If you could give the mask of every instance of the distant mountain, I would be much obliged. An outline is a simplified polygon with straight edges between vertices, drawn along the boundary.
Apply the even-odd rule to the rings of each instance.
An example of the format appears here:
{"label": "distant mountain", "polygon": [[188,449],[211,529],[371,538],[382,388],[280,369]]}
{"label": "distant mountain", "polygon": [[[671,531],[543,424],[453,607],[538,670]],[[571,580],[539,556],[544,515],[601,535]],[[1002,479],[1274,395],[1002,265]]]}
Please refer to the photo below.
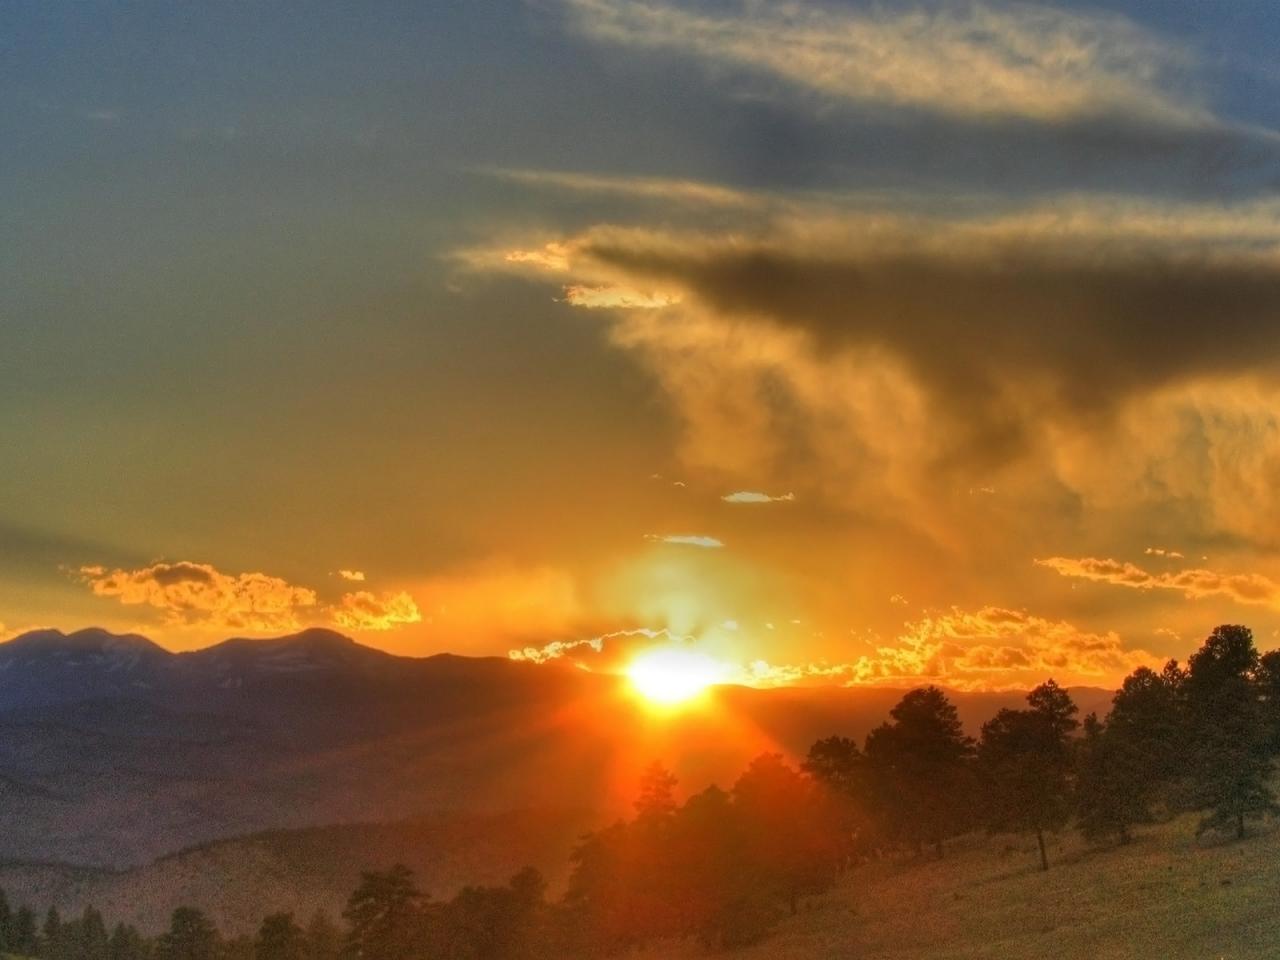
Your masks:
{"label": "distant mountain", "polygon": [[[903,691],[863,688],[718,689],[708,708],[662,716],[637,703],[618,678],[553,664],[538,666],[499,658],[399,657],[370,649],[332,631],[314,630],[270,640],[233,639],[196,652],[171,654],[144,638],[88,629],[70,634],[38,630],[0,645],[0,859],[55,861],[114,868],[139,865],[189,846],[260,831],[401,819],[447,810],[478,814],[524,809],[595,809],[604,817],[627,810],[639,771],[653,759],[667,763],[690,791],[716,781],[727,787],[752,757],[767,750],[799,755],[817,738],[835,733],[860,737],[882,720]],[[1021,704],[1021,694],[955,694],[953,699],[971,730],[1002,707]],[[1106,707],[1109,691],[1072,690],[1083,712]]]}

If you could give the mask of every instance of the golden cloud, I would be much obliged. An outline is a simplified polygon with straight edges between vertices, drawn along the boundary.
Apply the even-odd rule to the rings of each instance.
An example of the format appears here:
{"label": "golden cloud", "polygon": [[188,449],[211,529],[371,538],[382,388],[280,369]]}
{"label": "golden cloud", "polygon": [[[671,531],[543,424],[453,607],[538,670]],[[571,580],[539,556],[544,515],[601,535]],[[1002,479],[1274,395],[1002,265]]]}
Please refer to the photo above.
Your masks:
{"label": "golden cloud", "polygon": [[1016,610],[989,606],[970,611],[960,609],[910,622],[895,642],[878,646],[874,652],[840,664],[821,663],[774,666],[760,660],[750,666],[748,674],[753,685],[766,686],[835,681],[850,685],[912,685],[928,682],[963,690],[1025,689],[1051,676],[1064,684],[1110,683],[1140,666],[1158,666],[1161,660],[1145,650],[1126,648],[1117,634],[1087,632],[1064,620],[1047,619]]}
{"label": "golden cloud", "polygon": [[1210,124],[1212,119],[1190,90],[1174,94],[1194,58],[1182,48],[1117,15],[1076,13],[1028,4],[995,7],[979,2],[933,9],[878,7],[859,11],[793,3],[743,3],[722,13],[704,13],[664,0],[562,0],[574,27],[592,40],[634,48],[672,51],[721,68],[728,66],[764,74],[826,97],[917,108],[968,117],[1017,117],[1049,122],[1102,115],[1127,115],[1179,126]]}
{"label": "golden cloud", "polygon": [[680,303],[680,294],[644,293],[628,287],[615,285],[596,286],[570,285],[565,288],[565,301],[571,305],[589,309],[660,309]]}
{"label": "golden cloud", "polygon": [[403,625],[420,622],[422,616],[414,600],[407,592],[387,593],[380,596],[368,591],[360,591],[344,595],[338,604],[334,605],[330,611],[333,621],[341,628],[359,631],[384,631]]}
{"label": "golden cloud", "polygon": [[96,596],[114,598],[127,605],[147,605],[161,611],[169,623],[257,631],[279,631],[299,628],[301,613],[316,607],[317,597],[313,590],[290,584],[283,579],[258,572],[231,575],[222,573],[209,564],[188,562],[159,562],[136,570],[108,570],[100,566],[83,566],[79,571]]}
{"label": "golden cloud", "polygon": [[1052,557],[1035,560],[1036,564],[1053,570],[1063,576],[1145,590],[1171,590],[1193,599],[1215,596],[1224,596],[1243,604],[1267,606],[1280,610],[1280,584],[1261,574],[1225,574],[1205,569],[1191,569],[1159,573],[1152,573],[1131,563],[1111,559]]}

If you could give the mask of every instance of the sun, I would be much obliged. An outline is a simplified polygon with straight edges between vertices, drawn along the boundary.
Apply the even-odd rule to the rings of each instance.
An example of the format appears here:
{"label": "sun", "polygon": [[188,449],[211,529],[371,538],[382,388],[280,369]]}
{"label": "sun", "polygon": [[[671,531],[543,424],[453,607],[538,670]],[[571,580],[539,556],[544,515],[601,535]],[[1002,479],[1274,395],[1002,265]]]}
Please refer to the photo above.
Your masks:
{"label": "sun", "polygon": [[724,680],[727,672],[725,665],[704,654],[689,649],[677,647],[661,647],[644,652],[631,662],[626,673],[634,689],[647,700],[657,705],[674,705],[688,701],[705,691],[708,687]]}

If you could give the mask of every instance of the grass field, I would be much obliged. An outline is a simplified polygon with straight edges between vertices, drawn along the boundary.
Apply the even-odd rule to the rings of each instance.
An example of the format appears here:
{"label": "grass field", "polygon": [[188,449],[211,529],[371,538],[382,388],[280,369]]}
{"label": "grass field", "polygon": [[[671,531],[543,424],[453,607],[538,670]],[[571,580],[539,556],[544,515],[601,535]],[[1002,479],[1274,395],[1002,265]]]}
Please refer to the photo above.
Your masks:
{"label": "grass field", "polygon": [[[863,960],[1129,960],[1272,960],[1280,956],[1280,824],[1254,824],[1245,842],[1195,841],[1194,816],[1141,830],[1131,845],[1121,848],[1091,848],[1071,832],[1052,840],[1052,869],[1039,872],[1031,839],[973,836],[955,842],[945,861],[884,861],[856,868],[827,894],[808,900],[797,917],[785,919],[769,940],[731,956],[763,960],[811,960],[848,957]],[[645,952],[646,960],[666,960],[703,955],[695,946],[671,944]]]}

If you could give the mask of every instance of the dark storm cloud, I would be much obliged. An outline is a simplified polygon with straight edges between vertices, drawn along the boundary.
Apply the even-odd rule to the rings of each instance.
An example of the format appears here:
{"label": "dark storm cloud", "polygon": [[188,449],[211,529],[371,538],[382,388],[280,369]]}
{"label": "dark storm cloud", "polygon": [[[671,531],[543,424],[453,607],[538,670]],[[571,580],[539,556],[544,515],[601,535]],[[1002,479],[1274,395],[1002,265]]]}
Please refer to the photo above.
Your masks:
{"label": "dark storm cloud", "polygon": [[1049,228],[992,240],[960,236],[941,244],[925,233],[879,245],[860,241],[845,249],[813,243],[710,241],[701,246],[602,236],[581,247],[586,256],[641,282],[678,286],[691,301],[734,323],[764,323],[808,332],[820,351],[879,347],[899,359],[932,396],[939,412],[971,429],[970,437],[996,456],[1012,452],[1023,439],[1029,413],[1071,418],[1103,418],[1130,396],[1198,378],[1255,373],[1273,377],[1280,369],[1280,263],[1271,254],[1190,252],[1158,240],[1136,241],[1119,250],[1085,236],[1064,238]]}

